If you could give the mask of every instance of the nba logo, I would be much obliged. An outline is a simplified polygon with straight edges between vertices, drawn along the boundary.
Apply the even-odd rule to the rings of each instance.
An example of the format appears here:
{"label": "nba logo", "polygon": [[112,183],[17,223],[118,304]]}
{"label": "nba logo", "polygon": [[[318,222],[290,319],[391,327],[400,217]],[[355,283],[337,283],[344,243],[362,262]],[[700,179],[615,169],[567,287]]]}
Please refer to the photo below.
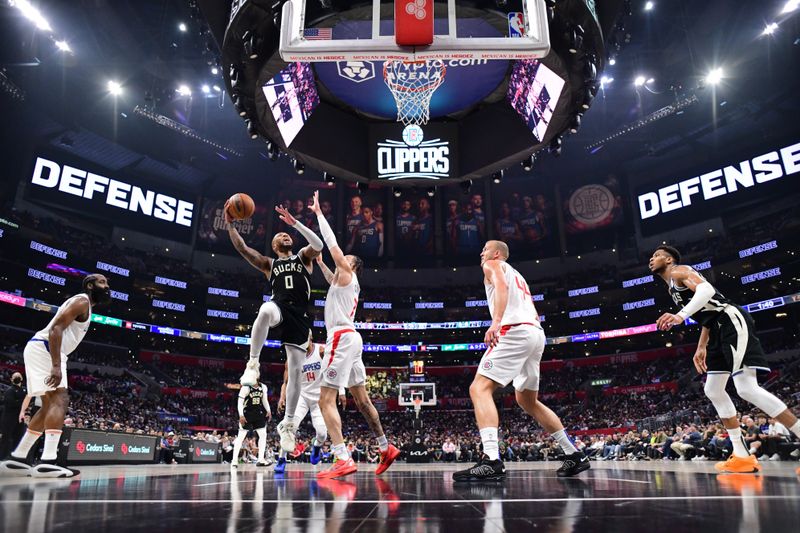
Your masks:
{"label": "nba logo", "polygon": [[509,37],[513,38],[517,38],[524,37],[526,33],[525,29],[523,12],[509,12],[508,15]]}

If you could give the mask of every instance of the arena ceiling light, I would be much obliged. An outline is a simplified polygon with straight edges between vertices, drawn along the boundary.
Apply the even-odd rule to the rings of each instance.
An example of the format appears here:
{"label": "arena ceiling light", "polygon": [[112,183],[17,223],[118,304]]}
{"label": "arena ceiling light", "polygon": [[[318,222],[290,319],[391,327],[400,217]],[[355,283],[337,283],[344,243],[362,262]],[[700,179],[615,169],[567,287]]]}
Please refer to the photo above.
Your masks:
{"label": "arena ceiling light", "polygon": [[188,85],[182,84],[177,89],[177,93],[181,96],[187,96],[187,97],[192,95],[192,91]]}
{"label": "arena ceiling light", "polygon": [[635,87],[640,87],[644,86],[646,82],[646,78],[640,75],[635,78],[634,83]]}
{"label": "arena ceiling light", "polygon": [[32,5],[28,0],[9,0],[10,6],[15,7],[21,12],[23,16],[33,22],[39,30],[46,31],[53,31],[49,23],[37,8]]}
{"label": "arena ceiling light", "polygon": [[221,91],[221,87],[217,85],[213,85],[213,87],[212,87],[215,92],[220,93]]}
{"label": "arena ceiling light", "polygon": [[215,66],[216,67],[212,67],[211,70],[212,75],[216,75],[215,76],[219,74],[219,69]]}
{"label": "arena ceiling light", "polygon": [[724,75],[723,68],[718,67],[711,70],[707,75],[705,79],[706,83],[710,85],[716,85],[720,83]]}
{"label": "arena ceiling light", "polygon": [[184,22],[180,22],[178,25],[178,27],[179,31],[184,32],[184,33],[188,31],[188,27],[187,26]]}
{"label": "arena ceiling light", "polygon": [[323,172],[323,178],[326,183],[329,187],[333,187],[335,184],[335,177],[327,172]]}
{"label": "arena ceiling light", "polygon": [[654,9],[655,5],[656,4],[652,1],[647,1],[644,6],[644,11],[650,11]]}
{"label": "arena ceiling light", "polygon": [[610,84],[614,81],[614,77],[604,76],[606,75],[602,76],[600,80],[601,88],[606,88],[604,87]]}
{"label": "arena ceiling light", "polygon": [[616,58],[612,56],[608,61],[609,65],[614,66],[616,63]]}
{"label": "arena ceiling light", "polygon": [[521,164],[522,168],[527,172],[531,171],[533,169],[535,162],[535,154],[532,154],[532,155],[525,159]]}
{"label": "arena ceiling light", "polygon": [[766,26],[762,33],[762,35],[773,35],[778,28],[778,24],[776,22],[772,22]]}
{"label": "arena ceiling light", "polygon": [[296,159],[293,160],[293,165],[295,172],[299,175],[300,175],[304,174],[305,170],[305,165],[301,162]]}
{"label": "arena ceiling light", "polygon": [[495,172],[492,177],[493,183],[498,184],[500,184],[504,175],[504,171],[502,170],[498,170],[500,171]]}
{"label": "arena ceiling light", "polygon": [[399,198],[402,196],[402,189],[398,187],[394,187],[393,189],[393,193],[394,197]]}
{"label": "arena ceiling light", "polygon": [[55,45],[60,51],[68,53],[71,53],[72,51],[69,45],[66,41],[62,40],[60,41],[55,41]]}
{"label": "arena ceiling light", "polygon": [[781,14],[786,14],[795,11],[799,6],[800,8],[800,0],[788,0],[784,6],[781,12]]}
{"label": "arena ceiling light", "polygon": [[435,196],[436,188],[434,187],[430,187],[427,189],[427,193],[428,197],[433,197]]}
{"label": "arena ceiling light", "polygon": [[110,94],[114,96],[118,96],[122,94],[123,90],[122,86],[119,82],[112,80],[107,81],[107,89]]}

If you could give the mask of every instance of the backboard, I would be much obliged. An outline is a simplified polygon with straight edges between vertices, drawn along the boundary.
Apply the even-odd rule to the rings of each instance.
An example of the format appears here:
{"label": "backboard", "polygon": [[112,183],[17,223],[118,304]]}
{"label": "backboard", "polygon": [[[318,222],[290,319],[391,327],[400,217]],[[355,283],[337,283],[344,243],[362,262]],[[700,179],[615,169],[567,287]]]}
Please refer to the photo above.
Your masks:
{"label": "backboard", "polygon": [[[454,0],[374,0],[343,11],[328,11],[314,18],[308,16],[307,5],[321,0],[289,0],[283,5],[280,42],[280,55],[284,61],[319,62],[409,60],[502,60],[542,58],[550,52],[550,42],[545,0],[524,0],[506,3],[509,7],[489,10],[475,8]],[[409,38],[400,23],[400,36],[395,31],[395,11],[430,18],[432,6],[433,36],[430,45],[408,46]]]}
{"label": "backboard", "polygon": [[400,383],[398,386],[398,406],[414,407],[414,399],[422,397],[421,406],[435,406],[437,402],[436,392],[434,383]]}

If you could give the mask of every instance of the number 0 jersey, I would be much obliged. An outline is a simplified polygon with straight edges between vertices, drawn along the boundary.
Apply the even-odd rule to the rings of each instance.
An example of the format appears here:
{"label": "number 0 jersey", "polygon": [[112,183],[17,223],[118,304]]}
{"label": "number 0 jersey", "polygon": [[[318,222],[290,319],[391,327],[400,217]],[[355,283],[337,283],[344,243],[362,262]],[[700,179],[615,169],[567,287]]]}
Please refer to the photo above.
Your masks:
{"label": "number 0 jersey", "polygon": [[307,309],[310,297],[310,274],[298,254],[285,258],[278,258],[273,260],[271,270],[270,281],[272,289],[272,301],[284,305]]}
{"label": "number 0 jersey", "polygon": [[[532,300],[531,292],[523,276],[504,260],[500,264],[508,290],[508,303],[501,321],[501,326],[525,323],[539,324],[539,317]],[[494,312],[494,303],[496,288],[485,279],[485,287],[490,314]]]}

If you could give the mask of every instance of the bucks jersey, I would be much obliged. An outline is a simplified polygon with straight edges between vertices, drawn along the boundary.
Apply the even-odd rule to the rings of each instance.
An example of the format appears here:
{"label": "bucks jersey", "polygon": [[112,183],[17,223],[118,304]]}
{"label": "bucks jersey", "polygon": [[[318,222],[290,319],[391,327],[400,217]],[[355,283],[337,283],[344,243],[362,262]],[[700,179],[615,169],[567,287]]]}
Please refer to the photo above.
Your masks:
{"label": "bucks jersey", "polygon": [[247,423],[255,428],[262,427],[266,424],[266,403],[267,401],[266,386],[260,383],[250,387],[248,392],[244,399],[243,413]]}
{"label": "bucks jersey", "polygon": [[[690,316],[693,320],[704,326],[708,326],[711,322],[717,318],[719,313],[723,311],[731,302],[715,289],[715,292],[711,299],[698,311]],[[670,278],[669,285],[669,292],[674,302],[679,308],[683,308],[691,299],[695,293],[686,287],[681,287],[676,285],[672,278]],[[703,281],[707,281],[700,273],[695,271]]]}
{"label": "bucks jersey", "polygon": [[284,305],[307,309],[310,296],[310,274],[299,256],[296,254],[286,258],[276,258],[272,263],[270,280],[272,288],[272,301]]}

